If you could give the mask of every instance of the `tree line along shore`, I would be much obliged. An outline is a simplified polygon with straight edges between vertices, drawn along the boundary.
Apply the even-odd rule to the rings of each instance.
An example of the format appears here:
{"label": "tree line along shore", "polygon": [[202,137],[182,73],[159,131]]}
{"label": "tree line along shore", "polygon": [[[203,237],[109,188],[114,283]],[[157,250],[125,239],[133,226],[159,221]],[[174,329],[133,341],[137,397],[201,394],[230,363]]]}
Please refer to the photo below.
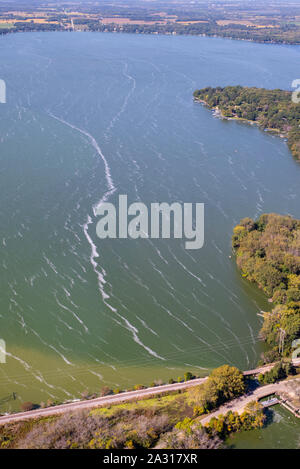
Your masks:
{"label": "tree line along shore", "polygon": [[[261,215],[257,221],[246,216],[233,230],[232,246],[236,256],[237,265],[243,277],[249,281],[257,284],[259,288],[263,290],[273,307],[272,311],[263,313],[263,325],[260,333],[261,337],[269,346],[269,350],[263,353],[260,363],[271,363],[281,358],[291,356],[294,350],[294,345],[300,337],[300,220],[288,216],[273,213]],[[208,87],[194,91],[194,99],[219,112],[220,116],[226,119],[235,119],[255,123],[262,129],[276,132],[280,135],[287,138],[289,148],[296,159],[300,161],[300,103],[292,101],[292,92],[277,89],[269,90],[262,88],[235,86],[225,87]],[[268,379],[272,380],[272,372],[261,380],[267,383]]]}
{"label": "tree line along shore", "polygon": [[38,23],[27,21],[20,21],[13,23],[9,23],[9,18],[5,27],[5,23],[1,24],[0,34],[7,34],[19,32],[60,31],[75,31],[110,32],[138,34],[186,35],[196,36],[217,37],[239,40],[243,40],[267,44],[281,44],[300,45],[300,30],[299,26],[293,24],[284,26],[259,28],[255,27],[234,24],[227,24],[223,26],[214,21],[200,22],[189,22],[185,23],[174,22],[163,24],[157,23],[151,24],[136,22],[121,23],[115,22],[107,23],[103,23],[98,20],[82,19],[74,19],[72,25],[67,25],[57,21]]}
{"label": "tree line along shore", "polygon": [[[82,410],[67,411],[63,414],[24,420],[0,425],[0,449],[24,448],[39,449],[138,449],[142,448],[169,449],[217,449],[225,447],[229,436],[239,431],[265,427],[267,416],[261,403],[254,400],[247,401],[242,409],[235,409],[234,403],[259,384],[254,379],[246,376],[234,366],[224,365],[213,370],[204,382],[188,389],[149,397],[141,400],[115,404],[102,407]],[[219,411],[209,419],[210,413],[229,402],[231,409],[224,412]],[[290,369],[289,374],[299,373],[298,369]],[[283,365],[286,371],[287,361]],[[284,377],[277,376],[276,381]]]}
{"label": "tree line along shore", "polygon": [[300,102],[299,104],[300,93],[294,93],[278,89],[270,90],[262,88],[237,86],[215,87],[208,87],[194,91],[194,99],[206,105],[211,109],[219,111],[221,117],[227,119],[234,119],[246,121],[257,124],[261,129],[276,132],[279,136],[287,138],[288,145],[294,157],[300,160]]}
{"label": "tree line along shore", "polygon": [[269,346],[269,350],[261,356],[263,363],[273,362],[283,356],[290,356],[295,350],[295,341],[300,338],[300,221],[289,216],[283,216],[272,213],[270,214],[262,214],[256,222],[250,218],[243,218],[233,231],[232,245],[236,255],[236,262],[241,271],[243,277],[250,281],[255,283],[264,291],[273,307],[272,312],[265,312],[263,324],[261,331],[261,336]]}

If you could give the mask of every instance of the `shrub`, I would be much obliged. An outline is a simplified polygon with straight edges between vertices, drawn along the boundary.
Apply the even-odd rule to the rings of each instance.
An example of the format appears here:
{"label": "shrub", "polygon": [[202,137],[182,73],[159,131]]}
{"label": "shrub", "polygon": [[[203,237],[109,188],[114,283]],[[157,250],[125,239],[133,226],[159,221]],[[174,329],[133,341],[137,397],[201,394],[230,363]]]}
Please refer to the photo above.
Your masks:
{"label": "shrub", "polygon": [[258,379],[260,384],[271,384],[276,382],[277,381],[284,379],[289,375],[293,373],[293,369],[291,363],[292,362],[281,362],[277,364],[272,368],[272,369],[264,374],[259,374]]}
{"label": "shrub", "polygon": [[188,381],[194,378],[195,376],[190,372],[185,372],[184,375],[184,381]]}
{"label": "shrub", "polygon": [[145,386],[141,384],[138,384],[134,386],[134,390],[140,390],[145,389]]}
{"label": "shrub", "polygon": [[19,441],[18,448],[53,449],[72,449],[79,448],[102,449],[143,448],[148,448],[154,445],[159,438],[160,434],[170,430],[172,428],[167,415],[156,415],[152,416],[140,415],[134,411],[123,410],[115,413],[112,417],[105,417],[104,415],[84,412],[69,413],[57,418],[53,421],[45,421],[37,424]]}
{"label": "shrub", "polygon": [[88,390],[83,390],[85,391],[81,392],[81,398],[84,400],[86,400],[90,398],[90,395]]}
{"label": "shrub", "polygon": [[102,397],[113,394],[113,392],[108,386],[104,386],[101,390],[100,394]]}
{"label": "shrub", "polygon": [[190,419],[186,419],[182,422],[179,422],[173,430],[162,436],[155,448],[162,449],[217,449],[222,446],[222,442],[220,438],[214,435],[208,435],[201,425]]}
{"label": "shrub", "polygon": [[244,412],[240,415],[238,412],[234,412],[230,411],[224,415],[220,415],[211,419],[207,427],[208,433],[213,435],[216,434],[223,439],[227,437],[231,433],[243,430],[249,430],[255,428],[262,428],[264,424],[266,418],[263,412],[263,408],[260,403],[254,402],[250,402],[245,408]]}
{"label": "shrub", "polygon": [[194,417],[200,416],[206,413],[206,411],[204,407],[202,406],[195,406],[193,409],[193,413]]}
{"label": "shrub", "polygon": [[32,402],[25,402],[21,404],[21,410],[25,412],[32,410],[36,407]]}
{"label": "shrub", "polygon": [[155,385],[156,386],[160,386],[164,384],[163,380],[162,379],[158,379],[154,381]]}

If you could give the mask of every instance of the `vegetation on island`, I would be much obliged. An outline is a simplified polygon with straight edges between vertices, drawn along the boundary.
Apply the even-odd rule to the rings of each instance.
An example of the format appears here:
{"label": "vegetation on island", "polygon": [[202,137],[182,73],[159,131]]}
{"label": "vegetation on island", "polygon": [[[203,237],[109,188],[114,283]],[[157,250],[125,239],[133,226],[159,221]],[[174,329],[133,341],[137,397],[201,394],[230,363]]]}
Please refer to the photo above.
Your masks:
{"label": "vegetation on island", "polygon": [[[236,254],[236,262],[242,273],[243,277],[257,284],[265,293],[274,305],[273,311],[264,313],[264,320],[260,335],[270,347],[269,351],[263,354],[263,360],[267,363],[279,359],[281,355],[288,356],[292,353],[292,342],[300,337],[300,221],[289,216],[283,216],[272,213],[261,215],[257,221],[247,218],[242,219],[233,231],[232,244]],[[284,337],[283,350],[279,354],[279,345],[281,337]]]}
{"label": "vegetation on island", "polygon": [[242,119],[256,123],[260,128],[277,132],[288,139],[288,145],[292,153],[295,157],[300,159],[300,103],[293,102],[292,97],[292,92],[277,89],[273,90],[269,90],[261,88],[236,86],[228,86],[223,88],[219,87],[213,88],[209,87],[194,91],[194,98],[204,103],[213,109],[218,109],[221,113],[222,117],[229,119]]}

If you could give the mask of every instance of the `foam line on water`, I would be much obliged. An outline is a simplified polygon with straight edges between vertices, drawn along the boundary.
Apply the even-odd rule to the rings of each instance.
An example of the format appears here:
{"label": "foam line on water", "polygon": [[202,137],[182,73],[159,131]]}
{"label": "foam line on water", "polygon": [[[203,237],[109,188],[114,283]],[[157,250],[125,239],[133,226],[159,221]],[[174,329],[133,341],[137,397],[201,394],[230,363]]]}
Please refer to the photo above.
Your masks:
{"label": "foam line on water", "polygon": [[[95,216],[99,206],[103,203],[108,200],[109,196],[115,192],[116,188],[113,181],[110,168],[108,163],[102,151],[94,137],[90,133],[85,130],[78,127],[68,122],[63,119],[56,116],[51,113],[48,113],[51,117],[62,123],[67,126],[77,131],[86,137],[87,137],[90,143],[94,148],[103,161],[104,165],[106,182],[107,182],[107,189],[108,189],[97,204],[93,206],[93,211]],[[99,257],[99,255],[96,246],[93,241],[88,232],[89,225],[93,223],[92,219],[89,214],[86,222],[83,226],[83,230],[86,238],[91,248],[90,262],[96,275],[98,280],[98,285],[104,302],[110,296],[105,293],[104,288],[106,281],[104,277],[105,273],[103,269],[99,272],[97,263],[95,259]]]}
{"label": "foam line on water", "polygon": [[[198,276],[193,273],[180,261],[179,260],[171,250],[172,249],[168,248],[170,253],[172,256],[176,261],[188,274],[194,278],[199,282],[205,287],[206,287],[206,285],[199,276]],[[207,296],[209,296],[203,292],[203,291],[201,292]]]}
{"label": "foam line on water", "polygon": [[[98,280],[98,285],[104,304],[121,319],[122,319],[125,324],[126,329],[132,333],[133,339],[136,343],[146,350],[149,354],[161,360],[165,359],[159,355],[149,347],[142,342],[138,336],[138,330],[124,317],[117,312],[117,309],[110,305],[107,301],[110,297],[104,290],[104,285],[107,283],[105,279],[105,273],[104,269],[98,270],[98,264],[96,260],[99,256],[96,246],[93,241],[88,232],[88,228],[91,223],[93,223],[92,219],[88,214],[87,222],[83,225],[83,229],[85,236],[91,247],[90,261]],[[97,213],[97,210],[116,190],[111,174],[109,165],[102,151],[94,137],[88,132],[56,116],[49,112],[50,117],[51,117],[84,135],[95,149],[102,160],[104,164],[106,181],[108,189],[97,204],[93,206],[94,217]],[[134,82],[133,90],[135,89],[135,80],[126,73],[127,68],[125,67],[124,75],[126,76]],[[131,92],[126,99],[124,104],[125,108]]]}
{"label": "foam line on water", "polygon": [[123,74],[128,80],[132,82],[132,86],[129,92],[125,97],[123,104],[120,109],[117,113],[112,119],[105,132],[106,138],[108,138],[108,135],[113,128],[116,122],[124,112],[127,106],[129,100],[131,96],[134,92],[136,87],[136,80],[128,73],[128,65],[126,62],[124,66]]}
{"label": "foam line on water", "polygon": [[74,318],[80,323],[85,330],[86,333],[90,332],[89,331],[87,327],[81,319],[71,309],[64,305],[58,300],[56,290],[54,293],[54,296],[59,307],[71,313]]}
{"label": "foam line on water", "polygon": [[90,143],[94,148],[102,160],[104,165],[105,172],[105,176],[107,184],[108,189],[107,191],[100,200],[93,208],[94,214],[95,216],[99,206],[103,203],[108,200],[109,196],[113,194],[116,190],[111,174],[110,166],[99,145],[96,140],[90,133],[85,130],[80,128],[61,118],[60,118],[49,112],[47,113],[53,118],[67,126],[77,131],[86,137]]}

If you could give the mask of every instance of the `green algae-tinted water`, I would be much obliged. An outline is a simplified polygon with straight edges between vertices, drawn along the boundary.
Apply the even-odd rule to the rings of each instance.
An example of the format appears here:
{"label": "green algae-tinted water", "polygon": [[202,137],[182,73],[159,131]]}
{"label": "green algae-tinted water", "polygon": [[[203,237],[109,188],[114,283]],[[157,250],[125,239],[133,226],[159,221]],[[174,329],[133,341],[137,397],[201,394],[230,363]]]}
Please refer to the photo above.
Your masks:
{"label": "green algae-tinted water", "polygon": [[[290,89],[291,81],[299,76],[299,47],[256,44],[218,39],[183,37],[124,35],[88,33],[30,33],[4,36],[0,40],[0,76],[7,83],[7,104],[0,106],[0,236],[1,254],[0,337],[6,341],[7,363],[0,365],[0,400],[15,391],[18,400],[2,405],[2,409],[18,408],[21,401],[63,400],[76,398],[83,390],[97,391],[104,385],[127,388],[137,383],[149,384],[156,379],[176,378],[188,369],[200,375],[225,362],[248,370],[255,365],[263,348],[257,337],[261,322],[257,312],[270,308],[263,294],[240,277],[231,254],[230,239],[233,226],[244,216],[256,217],[263,212],[277,211],[299,217],[300,167],[292,158],[284,141],[247,125],[219,120],[191,98],[195,88],[231,84]],[[128,202],[205,202],[205,245],[200,251],[187,251],[182,240],[99,240],[95,233],[97,220],[92,209],[110,189],[114,189],[106,198],[116,204],[119,194],[128,194]]]}
{"label": "green algae-tinted water", "polygon": [[267,425],[262,429],[252,430],[239,433],[227,439],[226,444],[229,448],[236,449],[299,449],[300,445],[300,419],[295,417],[294,415],[284,408],[278,405],[268,409],[267,416]]}

